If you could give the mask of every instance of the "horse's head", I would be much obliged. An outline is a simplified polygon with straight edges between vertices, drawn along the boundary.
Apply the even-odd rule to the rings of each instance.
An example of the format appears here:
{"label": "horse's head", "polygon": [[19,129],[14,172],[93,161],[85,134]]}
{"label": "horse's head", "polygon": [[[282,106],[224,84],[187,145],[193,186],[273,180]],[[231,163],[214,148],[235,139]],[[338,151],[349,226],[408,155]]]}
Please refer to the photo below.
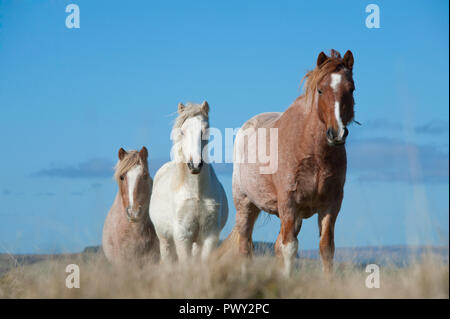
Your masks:
{"label": "horse's head", "polygon": [[201,105],[193,104],[186,106],[181,103],[178,106],[178,117],[175,123],[172,133],[172,137],[174,141],[175,150],[175,160],[182,163],[186,163],[189,169],[192,174],[199,174],[201,170],[204,160],[203,150],[208,138],[208,132],[209,124],[208,120],[209,106],[205,100]]}
{"label": "horse's head", "polygon": [[126,152],[123,148],[120,148],[118,153],[119,161],[116,166],[115,177],[118,183],[120,195],[127,218],[131,222],[136,222],[142,219],[148,212],[150,197],[151,185],[152,181],[149,175],[148,168],[148,152],[145,146],[139,151],[140,152],[133,150]]}
{"label": "horse's head", "polygon": [[353,55],[351,51],[347,51],[342,59],[338,51],[331,50],[331,57],[322,52],[318,56],[316,69],[307,74],[307,81],[311,82],[307,89],[314,95],[314,99],[318,102],[319,119],[325,124],[326,136],[329,145],[340,145],[344,144],[348,133],[347,125],[353,120],[354,114],[354,104],[353,93],[355,88],[353,80],[352,71],[354,60]]}

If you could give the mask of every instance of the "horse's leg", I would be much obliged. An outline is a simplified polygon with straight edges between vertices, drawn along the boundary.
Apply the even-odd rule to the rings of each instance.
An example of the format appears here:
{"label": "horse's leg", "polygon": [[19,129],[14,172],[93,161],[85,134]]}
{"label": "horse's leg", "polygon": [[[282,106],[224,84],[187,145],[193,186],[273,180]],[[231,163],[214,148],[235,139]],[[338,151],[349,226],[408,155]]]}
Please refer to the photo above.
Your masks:
{"label": "horse's leg", "polygon": [[192,248],[194,240],[193,239],[193,230],[188,227],[193,225],[176,225],[174,232],[174,238],[176,253],[178,257],[178,261],[185,261],[192,256]]}
{"label": "horse's leg", "polygon": [[280,232],[275,245],[275,250],[277,257],[281,259],[283,263],[284,267],[284,271],[285,275],[289,276],[292,271],[292,266],[298,250],[298,241],[297,236],[300,230],[302,222],[301,218],[295,214],[295,209],[287,207],[289,205],[282,205],[279,209],[279,215],[281,223],[281,227]]}
{"label": "horse's leg", "polygon": [[201,257],[202,261],[203,261],[207,260],[210,255],[212,251],[217,245],[219,238],[217,233],[217,235],[213,234],[215,235],[210,235],[206,237],[203,241],[201,251]]}
{"label": "horse's leg", "polygon": [[183,239],[181,240],[177,240],[175,241],[176,251],[178,258],[179,261],[185,261],[188,259],[192,256],[192,241],[191,241],[187,239]]}
{"label": "horse's leg", "polygon": [[176,261],[178,260],[176,249],[175,243],[173,239],[171,239],[170,244],[170,252],[171,260]]}
{"label": "horse's leg", "polygon": [[251,256],[253,251],[252,234],[254,225],[258,216],[260,211],[254,204],[249,201],[247,197],[238,198],[234,197],[234,199],[236,210],[236,229],[239,235],[239,253],[246,256]]}
{"label": "horse's leg", "polygon": [[320,237],[320,254],[322,262],[322,268],[325,273],[331,273],[333,269],[333,260],[335,248],[334,241],[334,227],[337,215],[337,213],[333,213],[325,212],[323,213],[319,212],[318,220]]}
{"label": "horse's leg", "polygon": [[172,256],[170,244],[170,240],[164,237],[159,237],[160,247],[161,262],[173,261],[172,260]]}
{"label": "horse's leg", "polygon": [[202,245],[201,244],[197,242],[193,242],[192,247],[192,256],[197,258],[199,256],[202,249]]}
{"label": "horse's leg", "polygon": [[302,218],[298,217],[297,217],[295,221],[295,229],[294,227],[295,237],[297,238],[299,233],[301,229],[302,223]]}
{"label": "horse's leg", "polygon": [[[294,230],[295,234],[294,234],[297,239],[299,233],[301,229],[302,223],[302,219],[300,218],[296,218],[295,221]],[[275,245],[275,253],[277,256],[281,256],[280,246],[281,242],[281,231],[279,235],[277,238]]]}

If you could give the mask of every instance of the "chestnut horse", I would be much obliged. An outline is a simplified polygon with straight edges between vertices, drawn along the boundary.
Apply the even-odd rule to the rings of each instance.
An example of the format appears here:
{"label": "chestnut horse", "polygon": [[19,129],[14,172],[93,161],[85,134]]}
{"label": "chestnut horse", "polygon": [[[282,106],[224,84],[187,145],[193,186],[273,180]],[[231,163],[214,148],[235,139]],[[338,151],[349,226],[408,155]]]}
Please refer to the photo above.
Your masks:
{"label": "chestnut horse", "polygon": [[[284,264],[284,271],[289,274],[298,249],[298,236],[303,220],[317,213],[320,235],[320,253],[324,272],[332,271],[334,251],[334,227],[343,199],[347,165],[345,143],[348,132],[346,126],[353,120],[354,110],[352,69],[354,60],[351,51],[347,51],[343,58],[336,50],[331,50],[331,57],[321,52],[318,57],[316,68],[305,75],[305,94],[298,97],[284,113],[265,113],[257,115],[245,123],[237,134],[234,149],[234,162],[232,182],[233,197],[236,209],[236,223],[232,231],[219,250],[221,255],[233,248],[241,254],[250,256],[253,250],[252,233],[254,224],[261,210],[277,215],[281,222],[281,229],[275,244],[275,252]],[[258,153],[256,141],[251,135],[268,128],[278,129],[278,153],[269,155],[279,163],[276,172],[268,174],[261,173],[262,162],[257,161],[252,163],[241,160],[253,152]],[[247,143],[247,150],[243,147]]]}
{"label": "chestnut horse", "polygon": [[150,199],[153,181],[148,172],[148,152],[145,146],[139,151],[132,150],[127,152],[121,147],[118,153],[119,160],[115,168],[115,178],[119,186],[119,190],[116,196],[113,204],[106,218],[103,230],[103,250],[107,258],[114,265],[135,264],[142,266],[149,261],[155,261],[159,259],[159,242],[153,225],[150,220],[148,213]]}

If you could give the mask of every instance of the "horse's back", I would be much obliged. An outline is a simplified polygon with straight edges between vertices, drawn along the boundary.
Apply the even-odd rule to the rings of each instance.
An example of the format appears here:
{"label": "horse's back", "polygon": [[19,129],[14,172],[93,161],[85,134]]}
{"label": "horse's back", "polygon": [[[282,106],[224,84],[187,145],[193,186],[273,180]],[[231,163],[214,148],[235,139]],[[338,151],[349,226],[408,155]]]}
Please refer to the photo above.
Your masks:
{"label": "horse's back", "polygon": [[[236,137],[234,151],[235,158],[235,162],[243,159],[247,159],[249,154],[257,154],[256,143],[253,145],[247,145],[247,148],[245,148],[245,137],[247,137],[249,141],[253,140],[253,135],[257,134],[259,128],[269,128],[274,127],[277,121],[283,113],[281,112],[269,112],[265,113],[262,113],[255,116],[248,120],[239,130]],[[244,150],[245,154],[240,153]],[[253,141],[257,142],[257,138]]]}
{"label": "horse's back", "polygon": [[277,120],[282,116],[283,112],[265,112],[267,113],[262,113],[255,116],[250,119],[246,122],[244,124],[241,129],[244,130],[250,128],[267,128],[274,127]]}
{"label": "horse's back", "polygon": [[161,179],[165,178],[166,175],[175,167],[175,163],[170,161],[171,162],[167,162],[160,167],[156,173],[153,179],[153,189],[156,188],[157,184],[160,183]]}
{"label": "horse's back", "polygon": [[169,161],[162,166],[156,173],[154,179],[151,198],[150,203],[150,211],[157,206],[163,205],[168,202],[166,201],[171,199],[177,189],[177,180],[181,178],[177,173],[177,162]]}
{"label": "horse's back", "polygon": [[[235,143],[234,152],[233,179],[233,197],[246,197],[259,208],[268,212],[272,212],[276,210],[276,197],[271,180],[271,174],[261,174],[260,168],[268,165],[265,163],[260,163],[258,157],[258,140],[256,137],[259,128],[275,128],[283,112],[270,112],[259,114],[246,121],[238,132]],[[266,138],[270,138],[270,132],[266,131]],[[251,161],[252,155],[255,161]]]}

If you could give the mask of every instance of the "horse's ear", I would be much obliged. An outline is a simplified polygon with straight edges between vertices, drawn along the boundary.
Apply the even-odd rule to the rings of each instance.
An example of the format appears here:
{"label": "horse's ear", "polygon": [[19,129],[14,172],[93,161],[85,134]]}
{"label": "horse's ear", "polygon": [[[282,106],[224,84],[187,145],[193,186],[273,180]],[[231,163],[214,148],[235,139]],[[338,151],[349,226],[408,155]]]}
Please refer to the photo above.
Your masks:
{"label": "horse's ear", "polygon": [[317,59],[317,67],[319,67],[328,59],[327,55],[323,52],[320,52],[320,53]]}
{"label": "horse's ear", "polygon": [[184,109],[185,108],[184,104],[180,103],[178,105],[178,113],[181,113]]}
{"label": "horse's ear", "polygon": [[349,49],[345,54],[343,60],[344,65],[349,69],[352,70],[354,62],[354,58],[352,53]]}
{"label": "horse's ear", "polygon": [[146,147],[144,146],[143,146],[139,153],[140,158],[143,160],[147,160],[148,156],[148,151]]}
{"label": "horse's ear", "polygon": [[202,102],[201,107],[204,113],[205,112],[207,115],[209,112],[209,105],[207,101],[203,101],[203,104]]}
{"label": "horse's ear", "polygon": [[119,160],[122,160],[127,154],[127,152],[122,148],[120,148],[118,154]]}

